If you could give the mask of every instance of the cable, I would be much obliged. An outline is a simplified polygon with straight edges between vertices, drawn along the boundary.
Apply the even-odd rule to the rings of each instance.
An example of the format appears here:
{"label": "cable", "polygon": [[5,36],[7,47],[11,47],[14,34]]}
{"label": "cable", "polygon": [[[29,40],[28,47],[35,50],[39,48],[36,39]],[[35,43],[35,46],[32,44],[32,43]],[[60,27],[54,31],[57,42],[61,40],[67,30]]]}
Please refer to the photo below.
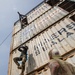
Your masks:
{"label": "cable", "polygon": [[2,42],[1,44],[0,42],[0,46],[4,43],[11,34],[13,32],[10,32],[7,36]]}

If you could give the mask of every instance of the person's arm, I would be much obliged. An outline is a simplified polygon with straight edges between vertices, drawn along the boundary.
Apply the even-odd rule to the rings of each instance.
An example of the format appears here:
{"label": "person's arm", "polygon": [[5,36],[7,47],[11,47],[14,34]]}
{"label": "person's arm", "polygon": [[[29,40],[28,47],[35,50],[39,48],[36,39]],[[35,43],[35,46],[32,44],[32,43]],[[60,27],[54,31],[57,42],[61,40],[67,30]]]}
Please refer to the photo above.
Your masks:
{"label": "person's arm", "polygon": [[73,66],[73,74],[75,74],[75,66]]}
{"label": "person's arm", "polygon": [[73,74],[75,74],[75,66],[74,66],[71,64],[67,62],[65,62],[68,67]]}
{"label": "person's arm", "polygon": [[60,65],[57,61],[52,61],[54,60],[50,61],[48,65],[50,69],[51,73],[51,75],[57,75],[58,73],[58,72]]}
{"label": "person's arm", "polygon": [[75,66],[72,66],[73,72],[74,75],[75,75]]}

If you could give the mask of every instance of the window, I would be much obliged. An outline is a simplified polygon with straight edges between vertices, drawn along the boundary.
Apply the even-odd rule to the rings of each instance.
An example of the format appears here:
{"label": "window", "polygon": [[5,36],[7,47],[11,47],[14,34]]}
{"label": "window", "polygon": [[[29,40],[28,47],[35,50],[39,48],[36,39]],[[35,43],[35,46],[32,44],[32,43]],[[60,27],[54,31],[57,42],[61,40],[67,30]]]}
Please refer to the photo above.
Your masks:
{"label": "window", "polygon": [[75,2],[74,1],[66,0],[64,2],[59,5],[59,7],[60,7],[69,12],[70,12],[75,9]]}
{"label": "window", "polygon": [[75,13],[74,15],[69,18],[72,19],[74,22],[75,20]]}
{"label": "window", "polygon": [[49,5],[53,6],[59,2],[61,1],[59,0],[45,0]]}

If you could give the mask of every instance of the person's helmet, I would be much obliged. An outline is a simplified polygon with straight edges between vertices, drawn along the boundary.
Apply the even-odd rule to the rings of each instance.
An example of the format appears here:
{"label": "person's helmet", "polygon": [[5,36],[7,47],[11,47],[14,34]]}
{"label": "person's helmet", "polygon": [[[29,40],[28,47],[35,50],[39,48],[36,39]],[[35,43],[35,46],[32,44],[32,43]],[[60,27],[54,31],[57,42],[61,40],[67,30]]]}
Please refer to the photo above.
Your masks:
{"label": "person's helmet", "polygon": [[49,52],[49,56],[52,58],[60,58],[61,60],[62,56],[61,58],[59,51],[55,50],[52,50]]}
{"label": "person's helmet", "polygon": [[19,50],[28,50],[28,46],[23,46],[19,47],[18,51]]}
{"label": "person's helmet", "polygon": [[28,46],[24,46],[24,49],[27,50],[28,50]]}

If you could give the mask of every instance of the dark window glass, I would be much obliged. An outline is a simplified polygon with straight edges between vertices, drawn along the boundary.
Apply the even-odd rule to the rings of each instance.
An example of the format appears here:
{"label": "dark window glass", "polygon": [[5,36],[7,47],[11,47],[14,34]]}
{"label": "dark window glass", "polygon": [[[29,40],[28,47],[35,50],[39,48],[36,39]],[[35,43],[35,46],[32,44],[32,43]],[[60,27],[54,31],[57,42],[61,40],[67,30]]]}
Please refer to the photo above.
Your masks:
{"label": "dark window glass", "polygon": [[59,0],[45,0],[49,5],[53,6],[59,2],[61,1]]}
{"label": "dark window glass", "polygon": [[75,9],[75,2],[74,1],[66,0],[64,2],[59,5],[59,7],[60,7],[69,12],[70,12]]}
{"label": "dark window glass", "polygon": [[74,15],[69,18],[72,19],[74,22],[75,20],[75,13]]}

